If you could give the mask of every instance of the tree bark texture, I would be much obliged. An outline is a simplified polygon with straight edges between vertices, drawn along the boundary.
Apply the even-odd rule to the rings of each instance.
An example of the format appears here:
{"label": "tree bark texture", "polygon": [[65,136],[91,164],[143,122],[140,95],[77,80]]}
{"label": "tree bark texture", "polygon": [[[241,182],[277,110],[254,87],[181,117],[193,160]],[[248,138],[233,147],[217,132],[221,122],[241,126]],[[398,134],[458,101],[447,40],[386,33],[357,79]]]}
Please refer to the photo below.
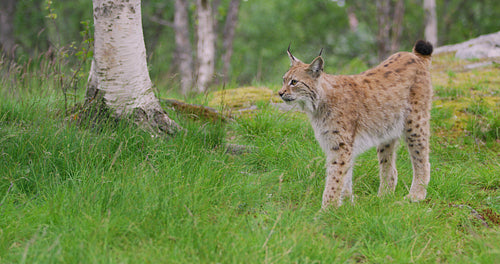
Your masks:
{"label": "tree bark texture", "polygon": [[93,8],[95,32],[94,41],[94,60],[89,78],[89,85],[87,91],[87,102],[91,102],[97,99],[102,98],[108,108],[120,117],[133,114],[140,125],[149,127],[156,132],[173,134],[178,128],[177,124],[167,116],[166,112],[161,108],[160,104],[153,91],[147,67],[145,47],[142,28],[141,13],[141,0],[118,1],[102,0],[93,0]]}
{"label": "tree bark texture", "polygon": [[176,47],[178,59],[178,62],[181,80],[181,89],[183,94],[187,94],[191,89],[193,85],[193,67],[192,48],[190,40],[189,31],[188,2],[185,0],[175,0],[175,7],[174,24]]}
{"label": "tree bark texture", "polygon": [[0,3],[0,51],[3,51],[8,57],[12,58],[14,54],[15,39],[13,34],[14,26],[14,16],[16,4],[17,0],[1,0]]}
{"label": "tree bark texture", "polygon": [[402,32],[403,27],[404,11],[404,1],[402,0],[397,0],[395,4],[394,3],[392,18],[393,16],[392,23],[393,23],[391,33],[391,46],[390,53],[389,55],[398,51],[399,51],[400,47],[400,39]]}
{"label": "tree bark texture", "polygon": [[230,66],[233,49],[233,46],[235,31],[237,25],[240,0],[231,0],[229,6],[225,24],[223,35],[223,53],[222,57],[223,65],[223,74],[224,82],[229,82]]}
{"label": "tree bark texture", "polygon": [[435,0],[424,0],[423,3],[425,14],[425,39],[431,43],[434,47],[436,47],[438,43],[438,32],[437,21],[436,8],[436,4]]}
{"label": "tree bark texture", "polygon": [[400,38],[402,31],[402,24],[404,16],[404,4],[403,0],[376,0],[378,32],[377,37],[378,53],[379,61],[386,59],[391,54],[399,50],[400,42]]}
{"label": "tree bark texture", "polygon": [[197,36],[198,40],[197,45],[197,86],[198,92],[205,92],[210,84],[213,78],[215,70],[215,36],[214,19],[212,10],[212,6],[209,0],[197,0],[197,18],[198,22],[197,27]]}

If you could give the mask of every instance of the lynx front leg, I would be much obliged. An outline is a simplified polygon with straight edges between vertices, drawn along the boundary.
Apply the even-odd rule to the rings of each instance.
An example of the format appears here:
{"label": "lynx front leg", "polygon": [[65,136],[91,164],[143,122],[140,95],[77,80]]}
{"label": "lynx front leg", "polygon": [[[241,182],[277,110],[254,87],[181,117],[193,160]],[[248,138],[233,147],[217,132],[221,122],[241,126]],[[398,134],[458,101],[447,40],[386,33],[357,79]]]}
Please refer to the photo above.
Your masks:
{"label": "lynx front leg", "polygon": [[395,190],[397,182],[397,177],[398,175],[396,167],[396,152],[398,144],[398,138],[391,141],[377,146],[377,153],[380,166],[380,184],[378,194],[378,196],[382,196],[389,193],[393,193]]}
{"label": "lynx front leg", "polygon": [[325,189],[323,193],[322,208],[325,209],[330,205],[337,206],[341,206],[343,197],[351,197],[352,193],[352,169],[351,171],[352,163],[352,155],[351,148],[344,145],[341,150],[337,150],[333,158],[327,159],[326,172],[327,172]]}
{"label": "lynx front leg", "polygon": [[[353,166],[350,166],[348,169],[347,174],[345,177],[345,179],[343,187],[341,194],[341,199],[340,203],[342,203],[345,201],[349,201],[352,203],[354,202],[354,198],[352,188],[352,176]],[[352,160],[351,164],[354,164],[354,160]]]}

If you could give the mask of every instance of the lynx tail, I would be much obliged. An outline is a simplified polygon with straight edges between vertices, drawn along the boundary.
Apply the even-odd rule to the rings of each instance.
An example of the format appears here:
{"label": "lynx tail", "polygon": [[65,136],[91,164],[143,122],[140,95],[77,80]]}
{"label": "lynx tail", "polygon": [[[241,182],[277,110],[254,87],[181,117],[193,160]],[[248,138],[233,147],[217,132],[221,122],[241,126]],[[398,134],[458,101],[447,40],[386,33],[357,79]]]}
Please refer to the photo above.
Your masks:
{"label": "lynx tail", "polygon": [[431,43],[423,40],[418,40],[415,45],[413,49],[414,53],[421,54],[419,55],[429,56],[431,55],[433,51],[433,47]]}

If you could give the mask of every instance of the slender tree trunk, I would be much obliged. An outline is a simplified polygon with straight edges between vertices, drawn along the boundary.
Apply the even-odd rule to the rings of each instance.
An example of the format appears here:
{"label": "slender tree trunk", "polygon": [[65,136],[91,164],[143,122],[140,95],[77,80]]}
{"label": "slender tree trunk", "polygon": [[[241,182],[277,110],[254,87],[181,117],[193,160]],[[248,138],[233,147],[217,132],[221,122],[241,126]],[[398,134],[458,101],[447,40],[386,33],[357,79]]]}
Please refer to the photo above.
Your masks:
{"label": "slender tree trunk", "polygon": [[15,10],[16,6],[17,0],[1,0],[0,3],[0,51],[2,51],[9,57],[14,57],[14,50],[15,42],[13,33],[14,27],[14,22],[13,24]]}
{"label": "slender tree trunk", "polygon": [[222,57],[223,65],[223,74],[224,82],[228,83],[229,79],[230,69],[230,64],[233,50],[233,46],[235,31],[237,25],[240,0],[231,0],[228,11],[225,24],[223,36],[223,53]]}
{"label": "slender tree trunk", "polygon": [[181,78],[181,85],[182,93],[187,94],[191,90],[193,83],[193,66],[192,49],[190,40],[189,35],[189,29],[188,4],[186,0],[175,0],[175,8],[174,23],[175,37],[178,60],[179,69]]}
{"label": "slender tree trunk", "polygon": [[430,42],[433,46],[437,46],[438,42],[437,16],[436,13],[436,4],[435,0],[424,0],[423,3],[425,14],[425,39]]}
{"label": "slender tree trunk", "polygon": [[398,0],[394,1],[390,0],[376,0],[378,32],[377,37],[378,53],[379,60],[384,60],[392,53],[399,50],[400,38],[402,31],[402,24],[404,16],[404,0]]}
{"label": "slender tree trunk", "polygon": [[209,0],[197,0],[197,19],[198,17],[197,34],[198,39],[197,46],[197,58],[198,62],[197,75],[197,88],[200,93],[206,91],[212,80],[215,70],[215,38],[214,19],[212,11],[212,6]]}
{"label": "slender tree trunk", "polygon": [[393,11],[392,18],[391,39],[391,47],[390,52],[391,54],[396,52],[399,51],[400,47],[400,39],[402,32],[403,27],[404,11],[404,1],[402,0],[397,0],[397,1],[394,5],[394,9]]}
{"label": "slender tree trunk", "polygon": [[378,53],[379,61],[384,60],[388,56],[390,48],[390,41],[389,37],[390,27],[389,19],[390,7],[390,0],[377,0],[376,3],[377,16],[378,32],[377,37]]}
{"label": "slender tree trunk", "polygon": [[94,41],[94,59],[89,79],[86,103],[104,103],[116,116],[121,117],[133,114],[137,123],[150,129],[157,133],[165,133],[174,134],[178,128],[177,124],[167,116],[166,112],[161,108],[160,104],[153,91],[147,67],[145,47],[142,28],[141,13],[141,0],[118,1],[102,0],[93,0],[93,8],[95,32]]}
{"label": "slender tree trunk", "polygon": [[212,3],[212,16],[214,19],[213,18],[214,35],[216,40],[218,37],[218,30],[217,30],[219,26],[218,24],[218,20],[216,19],[215,18],[218,13],[219,8],[221,3],[221,0],[210,0],[208,1]]}

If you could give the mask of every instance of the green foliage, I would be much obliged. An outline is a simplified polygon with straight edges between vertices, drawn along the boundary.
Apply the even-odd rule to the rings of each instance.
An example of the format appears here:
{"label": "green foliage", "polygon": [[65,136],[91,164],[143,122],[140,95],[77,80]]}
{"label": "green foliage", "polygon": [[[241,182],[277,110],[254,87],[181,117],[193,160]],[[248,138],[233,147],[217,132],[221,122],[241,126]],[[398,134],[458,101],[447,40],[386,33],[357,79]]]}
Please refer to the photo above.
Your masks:
{"label": "green foliage", "polygon": [[[324,48],[325,67],[332,72],[344,70],[351,61],[362,61],[368,65],[377,64],[377,48],[375,39],[377,28],[375,2],[359,1],[344,1],[346,5],[339,5],[338,1],[320,0],[309,1],[283,0],[273,1],[253,0],[241,2],[231,68],[231,82],[240,85],[264,82],[278,83],[289,62],[285,51],[290,42],[294,54],[306,62],[311,60]],[[18,58],[34,58],[55,47],[64,47],[74,42],[77,47],[82,41],[79,32],[85,31],[87,26],[79,21],[92,21],[92,2],[87,0],[70,1],[20,0],[17,4],[14,25]],[[175,65],[175,52],[174,29],[155,22],[150,18],[154,17],[173,22],[174,10],[174,1],[147,0],[142,2],[143,26],[151,76],[159,89],[173,91],[179,88]],[[479,35],[497,31],[499,26],[497,16],[500,7],[494,0],[474,1],[453,1],[437,1],[437,9],[440,44],[456,43]],[[402,26],[401,50],[410,50],[415,40],[423,37],[424,14],[421,1],[407,0],[405,4],[405,15]],[[222,35],[229,0],[220,1],[216,18],[218,26],[218,34]],[[189,8],[191,39],[195,41],[194,30],[196,24],[194,3]],[[348,9],[354,13],[359,23],[356,31],[350,31],[348,20]],[[218,55],[222,54],[222,43],[218,43]],[[215,63],[220,70],[222,66],[219,60]]]}
{"label": "green foliage", "polygon": [[16,54],[20,59],[27,55],[32,58],[34,58],[56,47],[60,47],[68,45],[74,41],[81,41],[80,32],[85,30],[85,26],[79,23],[82,21],[88,21],[92,20],[92,1],[84,0],[65,1],[45,0],[18,0],[16,4],[16,11],[14,15],[14,33],[16,41],[19,45],[16,49]]}
{"label": "green foliage", "polygon": [[441,17],[438,22],[438,29],[440,41],[441,44],[456,43],[481,35],[497,32],[499,29],[500,23],[494,16],[500,12],[500,7],[495,0],[483,0],[481,1],[436,1],[438,17]]}
{"label": "green foliage", "polygon": [[[286,51],[287,46],[291,43],[293,55],[308,63],[318,54],[321,48],[324,48],[324,54],[328,65],[335,65],[338,61],[335,56],[340,56],[334,52],[338,48],[344,48],[347,43],[339,45],[338,41],[339,37],[348,32],[348,24],[344,8],[339,7],[334,1],[314,1],[310,2],[298,1],[257,1],[243,2],[239,19],[240,26],[238,31],[239,37],[235,40],[234,67],[241,70],[234,70],[240,82],[271,80],[278,83],[289,64],[289,60]],[[267,19],[255,19],[257,17]]]}

